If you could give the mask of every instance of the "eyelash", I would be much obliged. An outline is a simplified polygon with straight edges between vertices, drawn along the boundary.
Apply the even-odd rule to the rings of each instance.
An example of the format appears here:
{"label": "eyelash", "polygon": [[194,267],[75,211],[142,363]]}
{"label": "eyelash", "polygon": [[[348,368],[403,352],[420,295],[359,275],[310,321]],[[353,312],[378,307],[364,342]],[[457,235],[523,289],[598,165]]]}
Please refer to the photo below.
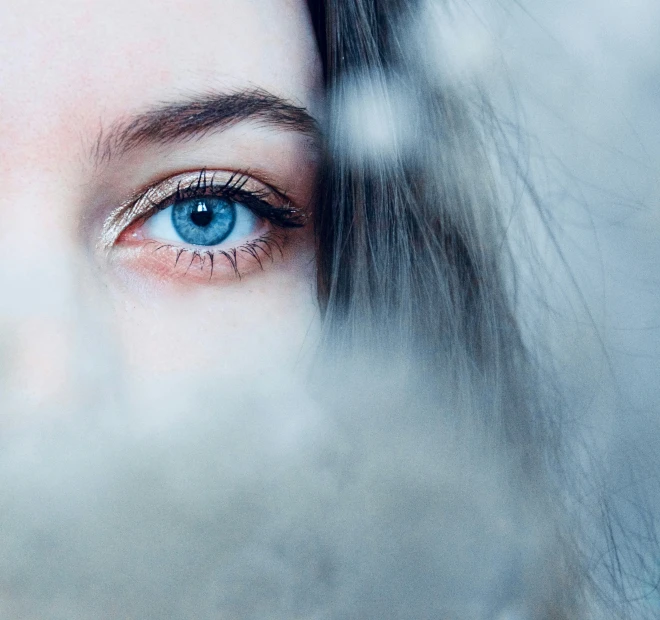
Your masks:
{"label": "eyelash", "polygon": [[[134,199],[122,212],[126,214],[138,209],[138,205],[148,204],[147,210],[136,215],[132,214],[115,241],[134,226],[145,222],[158,212],[166,209],[179,201],[203,196],[221,198],[238,204],[247,208],[260,219],[269,222],[273,227],[281,229],[291,229],[304,227],[307,221],[307,213],[291,205],[287,195],[271,187],[256,191],[245,187],[252,179],[245,171],[234,172],[221,183],[216,182],[219,172],[210,173],[204,169],[199,171],[196,177],[186,181],[185,186],[180,180],[173,193],[153,202],[149,195],[166,181],[152,185]],[[151,240],[157,246],[153,252],[166,248],[177,248],[174,266],[175,268],[184,254],[191,254],[190,262],[185,274],[198,259],[202,269],[207,257],[210,262],[210,279],[213,274],[215,257],[223,257],[232,268],[236,277],[241,278],[238,262],[238,254],[248,254],[263,270],[262,255],[272,260],[275,250],[282,254],[282,237],[271,230],[238,246],[232,248],[200,250]],[[280,205],[275,207],[270,201],[276,200]]]}
{"label": "eyelash", "polygon": [[[282,228],[298,228],[305,225],[304,213],[291,205],[289,200],[284,193],[272,189],[259,192],[245,189],[245,185],[249,182],[250,178],[245,172],[233,172],[227,181],[219,185],[215,183],[216,172],[212,173],[211,180],[207,179],[208,170],[204,169],[198,173],[197,180],[192,180],[184,187],[179,183],[174,194],[156,203],[151,202],[151,209],[141,217],[146,219],[158,211],[163,210],[178,201],[205,196],[221,198],[240,204],[248,208],[259,217],[263,218]],[[273,195],[284,204],[281,206],[275,207],[266,200]],[[143,196],[148,199],[148,190]]]}

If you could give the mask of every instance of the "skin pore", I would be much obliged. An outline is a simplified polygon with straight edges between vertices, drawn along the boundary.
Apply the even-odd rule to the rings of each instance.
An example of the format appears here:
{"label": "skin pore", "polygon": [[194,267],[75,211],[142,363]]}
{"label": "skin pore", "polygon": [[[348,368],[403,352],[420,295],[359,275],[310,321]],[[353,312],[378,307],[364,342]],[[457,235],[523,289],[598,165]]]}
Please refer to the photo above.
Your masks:
{"label": "skin pore", "polygon": [[[103,364],[99,338],[107,343],[126,383],[174,390],[187,377],[236,377],[247,381],[269,369],[288,370],[298,365],[318,326],[312,229],[309,223],[318,152],[315,124],[321,99],[321,66],[304,0],[224,0],[150,3],[140,0],[113,2],[68,0],[55,4],[35,0],[18,11],[10,2],[0,9],[4,33],[0,46],[0,205],[3,303],[0,309],[5,357],[3,388],[8,397],[3,420],[57,404],[67,406],[76,400],[81,367]],[[219,193],[237,209],[236,234],[211,247],[196,247],[172,236],[170,220],[163,210],[177,201],[213,198]],[[161,227],[148,225],[159,214]]]}

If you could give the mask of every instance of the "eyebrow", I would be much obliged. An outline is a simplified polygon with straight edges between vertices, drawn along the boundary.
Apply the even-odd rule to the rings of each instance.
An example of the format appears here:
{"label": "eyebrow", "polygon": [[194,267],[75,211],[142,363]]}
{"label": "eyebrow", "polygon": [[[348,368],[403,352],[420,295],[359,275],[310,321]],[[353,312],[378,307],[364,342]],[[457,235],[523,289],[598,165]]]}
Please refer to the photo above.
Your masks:
{"label": "eyebrow", "polygon": [[101,130],[93,147],[93,158],[99,163],[106,162],[115,157],[146,144],[167,144],[216,131],[241,122],[250,121],[288,131],[294,131],[318,139],[321,133],[318,123],[304,108],[262,89],[251,89],[227,93],[211,93],[190,97],[180,102],[166,103],[114,124],[106,131]]}

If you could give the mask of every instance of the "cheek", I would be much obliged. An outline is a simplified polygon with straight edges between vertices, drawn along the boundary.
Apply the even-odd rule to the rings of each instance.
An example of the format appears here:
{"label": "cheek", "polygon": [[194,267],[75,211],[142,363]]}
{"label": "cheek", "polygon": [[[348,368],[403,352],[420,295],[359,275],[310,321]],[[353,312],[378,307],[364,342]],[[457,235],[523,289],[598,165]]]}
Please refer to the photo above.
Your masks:
{"label": "cheek", "polygon": [[150,294],[141,299],[139,295],[115,292],[116,322],[121,353],[125,364],[127,382],[135,386],[188,386],[191,390],[200,382],[246,381],[247,385],[270,374],[301,369],[301,360],[314,351],[320,322],[315,290],[314,262],[310,252],[305,252],[280,269],[261,273],[217,287]]}

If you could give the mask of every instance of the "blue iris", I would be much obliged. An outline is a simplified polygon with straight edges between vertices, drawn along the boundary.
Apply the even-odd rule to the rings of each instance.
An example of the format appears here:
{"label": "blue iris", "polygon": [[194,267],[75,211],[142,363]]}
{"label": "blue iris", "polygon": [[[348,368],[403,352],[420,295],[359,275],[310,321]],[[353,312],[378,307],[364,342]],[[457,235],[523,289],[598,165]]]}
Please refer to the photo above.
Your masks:
{"label": "blue iris", "polygon": [[195,245],[208,246],[217,245],[227,238],[234,228],[236,221],[236,209],[234,204],[220,198],[212,197],[203,197],[182,200],[172,205],[171,221],[175,230],[185,242]]}

